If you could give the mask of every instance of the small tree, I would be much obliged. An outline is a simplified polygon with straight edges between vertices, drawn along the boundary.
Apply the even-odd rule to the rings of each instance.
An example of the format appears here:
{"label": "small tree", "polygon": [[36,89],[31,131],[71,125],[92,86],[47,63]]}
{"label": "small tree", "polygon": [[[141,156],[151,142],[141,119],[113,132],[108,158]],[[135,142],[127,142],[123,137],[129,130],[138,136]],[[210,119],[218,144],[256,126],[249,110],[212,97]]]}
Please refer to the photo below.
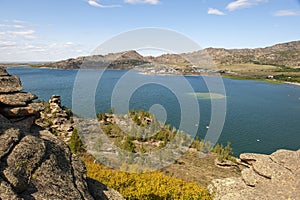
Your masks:
{"label": "small tree", "polygon": [[114,108],[110,108],[108,112],[110,114],[114,114]]}
{"label": "small tree", "polygon": [[129,139],[131,138],[126,138],[126,139],[123,144],[123,148],[128,151],[134,153],[135,153],[135,149],[136,147],[134,143],[133,144],[132,140]]}
{"label": "small tree", "polygon": [[105,121],[107,117],[106,117],[105,113],[101,112],[102,113],[98,113],[96,114],[99,121],[105,120],[103,121]]}
{"label": "small tree", "polygon": [[71,152],[75,154],[84,152],[85,150],[84,144],[83,143],[80,138],[78,134],[78,132],[76,128],[74,128],[74,129],[71,136],[70,141],[68,144],[70,148]]}

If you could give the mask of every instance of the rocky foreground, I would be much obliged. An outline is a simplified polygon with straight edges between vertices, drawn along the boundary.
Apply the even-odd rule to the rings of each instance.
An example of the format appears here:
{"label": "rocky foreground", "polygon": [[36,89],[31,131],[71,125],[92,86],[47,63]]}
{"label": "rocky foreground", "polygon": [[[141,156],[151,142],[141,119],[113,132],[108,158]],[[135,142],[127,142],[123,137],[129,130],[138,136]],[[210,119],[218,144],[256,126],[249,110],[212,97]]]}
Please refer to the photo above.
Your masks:
{"label": "rocky foreground", "polygon": [[[79,157],[71,153],[69,148],[64,141],[55,136],[48,130],[34,124],[36,119],[40,118],[40,111],[44,109],[43,104],[31,102],[38,97],[30,93],[22,92],[22,88],[21,83],[18,77],[9,75],[4,68],[0,68],[0,200],[27,199],[123,199],[118,193],[108,188],[104,185],[96,181],[86,177],[86,169]],[[62,132],[71,128],[67,124],[68,128],[62,130]]]}
{"label": "rocky foreground", "polygon": [[300,199],[300,151],[279,150],[270,155],[256,154],[247,153],[240,155],[241,162],[248,166],[242,172],[240,177],[213,180],[211,186],[210,184],[209,189],[214,195],[214,199],[221,200],[238,200],[242,199],[253,200],[268,200],[272,199],[281,200],[295,200]]}
{"label": "rocky foreground", "polygon": [[[0,200],[25,199],[112,199],[114,200],[123,199],[121,195],[97,181],[86,178],[86,167],[77,156],[71,153],[69,148],[66,144],[69,140],[73,128],[67,114],[61,107],[59,97],[53,96],[49,103],[49,112],[45,112],[44,104],[32,102],[37,98],[34,94],[26,92],[22,92],[22,86],[19,78],[8,74],[5,69],[0,67]],[[213,180],[209,188],[215,199],[229,200],[242,199],[300,199],[300,151],[279,150],[270,155],[250,154],[241,154],[239,163],[245,166],[240,177]],[[51,120],[51,125],[47,128],[35,124],[36,120],[45,125],[47,121]],[[52,133],[55,132],[57,136]]]}

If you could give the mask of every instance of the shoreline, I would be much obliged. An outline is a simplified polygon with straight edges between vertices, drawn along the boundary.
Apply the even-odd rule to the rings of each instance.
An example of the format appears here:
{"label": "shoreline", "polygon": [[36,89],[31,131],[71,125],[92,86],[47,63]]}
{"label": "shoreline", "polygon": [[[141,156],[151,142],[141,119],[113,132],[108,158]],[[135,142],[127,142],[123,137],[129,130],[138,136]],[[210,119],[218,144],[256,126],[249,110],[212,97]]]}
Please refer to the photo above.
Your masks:
{"label": "shoreline", "polygon": [[[273,84],[287,84],[291,85],[300,86],[300,83],[296,82],[292,82],[284,81],[273,79],[263,79],[252,77],[244,77],[237,75],[231,75],[218,73],[214,73],[194,74],[189,74],[191,73],[185,74],[181,74],[161,73],[153,73],[145,72],[138,70],[134,70],[136,71],[138,71],[139,74],[144,75],[148,75],[167,76],[193,76],[195,77],[200,76],[198,77],[207,76],[219,76],[223,78],[227,78],[233,80],[247,80],[258,81]],[[6,68],[22,67],[31,68],[49,69],[58,70],[81,70],[79,69],[63,69],[47,67],[37,67],[30,65],[17,65],[15,66],[3,66]],[[111,70],[123,70],[128,71],[128,68],[127,70],[125,69],[108,69]],[[129,70],[133,70],[135,69],[129,69]]]}
{"label": "shoreline", "polygon": [[295,85],[296,86],[300,86],[300,83],[296,82],[283,82],[286,84]]}

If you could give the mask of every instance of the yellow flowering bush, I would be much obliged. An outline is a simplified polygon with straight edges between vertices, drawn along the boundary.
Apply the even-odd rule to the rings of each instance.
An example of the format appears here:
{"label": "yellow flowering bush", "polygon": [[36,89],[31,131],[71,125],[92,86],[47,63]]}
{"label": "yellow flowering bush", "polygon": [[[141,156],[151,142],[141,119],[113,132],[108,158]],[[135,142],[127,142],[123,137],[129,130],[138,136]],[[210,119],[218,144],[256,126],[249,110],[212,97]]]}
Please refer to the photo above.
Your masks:
{"label": "yellow flowering bush", "polygon": [[211,198],[206,188],[201,188],[197,183],[193,182],[187,182],[173,177],[167,176],[160,172],[148,172],[140,174],[134,173],[129,173],[121,171],[113,170],[99,164],[95,164],[93,161],[84,160],[87,168],[87,176],[91,178],[99,181],[116,190],[122,194],[126,199],[133,200],[199,200],[197,199],[210,200]]}

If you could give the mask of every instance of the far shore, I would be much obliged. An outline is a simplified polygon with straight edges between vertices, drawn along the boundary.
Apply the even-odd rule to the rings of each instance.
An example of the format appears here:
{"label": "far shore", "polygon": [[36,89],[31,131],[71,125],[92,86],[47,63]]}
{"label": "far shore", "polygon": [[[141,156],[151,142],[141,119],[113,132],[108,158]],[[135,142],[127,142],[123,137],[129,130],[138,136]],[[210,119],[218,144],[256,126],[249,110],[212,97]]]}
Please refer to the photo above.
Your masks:
{"label": "far shore", "polygon": [[[298,86],[300,86],[300,83],[296,82],[292,82],[284,81],[273,79],[265,79],[253,77],[246,77],[240,76],[237,74],[233,75],[229,74],[211,73],[205,73],[201,74],[197,73],[178,74],[164,73],[154,73],[144,72],[142,71],[136,70],[139,71],[139,74],[148,75],[170,76],[215,76],[220,76],[224,78],[240,80],[248,80],[259,81],[274,84],[288,84]],[[65,70],[75,70],[73,69],[63,69],[48,67],[43,67],[45,66],[38,67],[27,64],[22,64],[24,65],[5,65],[3,66],[7,68],[18,67],[22,67],[37,68],[46,69]],[[118,69],[109,69],[112,70],[120,70]]]}

